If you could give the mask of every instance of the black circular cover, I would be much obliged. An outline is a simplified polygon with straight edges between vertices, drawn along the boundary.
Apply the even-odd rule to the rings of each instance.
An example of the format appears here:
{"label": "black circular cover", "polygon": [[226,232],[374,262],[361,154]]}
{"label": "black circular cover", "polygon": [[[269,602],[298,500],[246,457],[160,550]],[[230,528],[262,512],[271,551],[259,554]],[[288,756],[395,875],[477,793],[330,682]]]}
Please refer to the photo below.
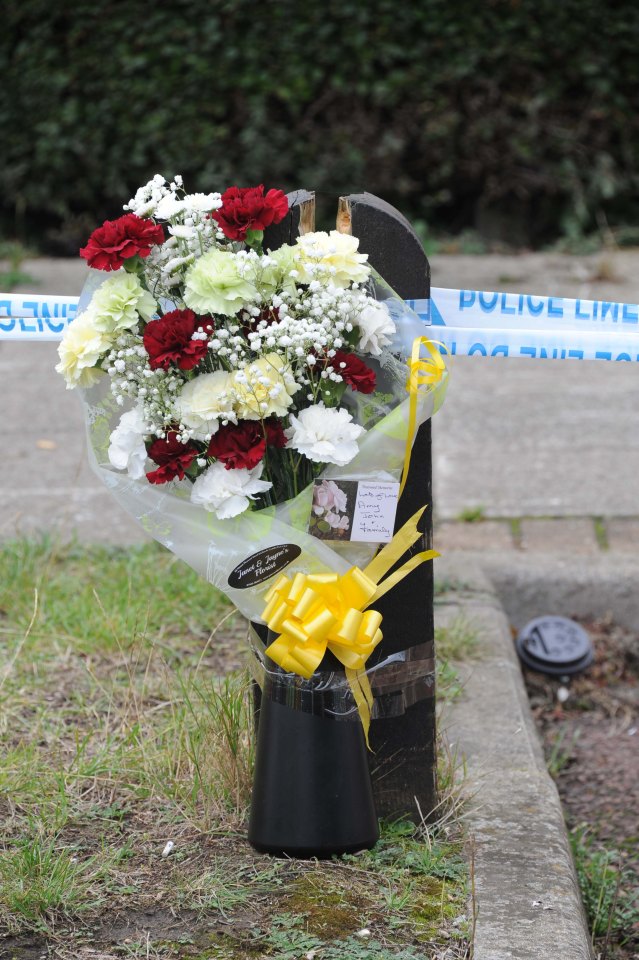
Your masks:
{"label": "black circular cover", "polygon": [[571,675],[582,671],[591,664],[594,656],[591,641],[586,631],[574,621],[567,618],[556,616],[544,616],[532,620],[521,630],[516,640],[517,651],[524,664],[533,670],[554,676]]}

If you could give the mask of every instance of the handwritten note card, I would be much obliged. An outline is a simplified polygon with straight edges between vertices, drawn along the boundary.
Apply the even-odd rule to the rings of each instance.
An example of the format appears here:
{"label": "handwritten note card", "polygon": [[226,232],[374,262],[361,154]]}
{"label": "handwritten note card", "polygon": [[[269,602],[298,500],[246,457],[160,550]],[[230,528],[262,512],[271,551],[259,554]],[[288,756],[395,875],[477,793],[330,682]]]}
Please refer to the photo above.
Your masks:
{"label": "handwritten note card", "polygon": [[312,505],[308,528],[312,535],[325,540],[360,541],[381,543],[390,541],[392,537],[399,492],[399,483],[382,481],[335,480],[315,480]]}
{"label": "handwritten note card", "polygon": [[371,542],[389,542],[392,538],[399,493],[399,483],[359,481],[358,485],[352,527],[351,540]]}

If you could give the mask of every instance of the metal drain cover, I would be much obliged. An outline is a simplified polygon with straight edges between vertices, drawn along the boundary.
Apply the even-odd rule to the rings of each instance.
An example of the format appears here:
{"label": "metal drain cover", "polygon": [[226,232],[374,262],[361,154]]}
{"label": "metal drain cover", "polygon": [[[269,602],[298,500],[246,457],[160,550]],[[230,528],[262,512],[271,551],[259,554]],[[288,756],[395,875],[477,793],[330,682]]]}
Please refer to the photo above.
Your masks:
{"label": "metal drain cover", "polygon": [[520,659],[528,667],[539,672],[555,676],[568,676],[583,671],[592,663],[594,656],[592,644],[587,632],[576,622],[567,618],[555,616],[544,616],[531,620],[519,633],[515,642]]}

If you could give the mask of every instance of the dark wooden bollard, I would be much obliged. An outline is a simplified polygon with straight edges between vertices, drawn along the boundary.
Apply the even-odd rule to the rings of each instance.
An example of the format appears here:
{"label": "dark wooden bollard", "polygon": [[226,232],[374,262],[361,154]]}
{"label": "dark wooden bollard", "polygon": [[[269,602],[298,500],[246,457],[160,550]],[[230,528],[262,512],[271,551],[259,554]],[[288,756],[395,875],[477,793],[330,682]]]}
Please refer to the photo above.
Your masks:
{"label": "dark wooden bollard", "polygon": [[[367,663],[370,668],[393,654],[404,655],[395,668],[397,683],[386,683],[380,700],[385,713],[371,723],[369,761],[378,816],[387,817],[430,815],[436,804],[435,696],[434,671],[433,576],[432,564],[426,563],[416,569],[375,605],[383,616],[383,640]],[[359,237],[359,250],[368,254],[370,263],[402,299],[422,299],[430,296],[430,268],[421,244],[410,224],[395,208],[371,194],[363,193],[340,198],[337,219],[337,229]],[[420,427],[414,444],[408,480],[397,511],[396,530],[424,505],[428,507],[421,522],[422,536],[411,552],[427,549],[432,546],[432,481],[430,420]],[[312,192],[299,190],[289,194],[290,212],[282,222],[266,231],[264,248],[275,249],[285,243],[295,243],[297,235],[314,230],[315,198]],[[259,709],[259,692],[256,688],[255,699]]]}

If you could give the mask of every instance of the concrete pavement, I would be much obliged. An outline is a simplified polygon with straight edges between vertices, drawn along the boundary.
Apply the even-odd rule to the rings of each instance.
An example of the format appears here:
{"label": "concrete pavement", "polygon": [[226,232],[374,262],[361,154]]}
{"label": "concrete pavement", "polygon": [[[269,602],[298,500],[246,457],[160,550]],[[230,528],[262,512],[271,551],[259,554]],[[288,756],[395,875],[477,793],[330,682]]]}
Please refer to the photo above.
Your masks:
{"label": "concrete pavement", "polygon": [[[460,358],[453,360],[451,383],[445,405],[433,420],[435,505],[440,549],[564,550],[570,553],[639,549],[639,367],[634,364],[611,364],[603,362]],[[0,536],[54,530],[88,539],[127,543],[146,538],[111,500],[87,467],[80,404],[54,371],[56,344],[0,343],[0,398],[4,411],[5,466],[0,481]],[[433,285],[639,301],[639,252],[620,252],[580,258],[546,254],[511,256],[437,256],[432,258]],[[26,292],[79,294],[86,273],[82,261],[41,259],[24,263],[22,267],[35,281],[21,288]],[[488,519],[482,524],[460,524],[457,518],[469,509]]]}

